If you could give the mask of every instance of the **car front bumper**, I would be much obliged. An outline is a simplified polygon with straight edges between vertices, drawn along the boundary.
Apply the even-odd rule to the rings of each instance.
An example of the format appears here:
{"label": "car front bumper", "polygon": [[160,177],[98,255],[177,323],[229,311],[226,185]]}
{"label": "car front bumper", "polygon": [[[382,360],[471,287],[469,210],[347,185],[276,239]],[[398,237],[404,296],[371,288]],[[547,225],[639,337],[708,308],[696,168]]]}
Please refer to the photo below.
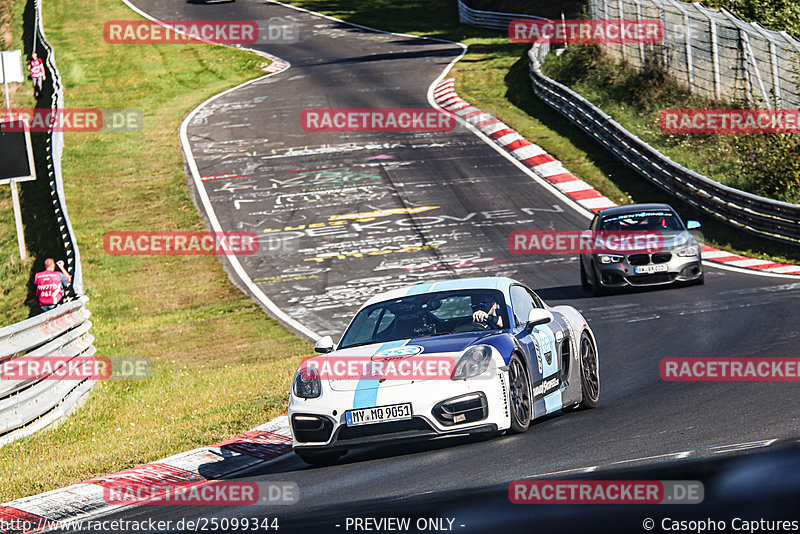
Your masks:
{"label": "car front bumper", "polygon": [[429,380],[378,388],[374,403],[374,407],[405,403],[412,404],[412,419],[353,426],[347,426],[345,412],[354,408],[354,391],[333,391],[327,383],[323,383],[323,394],[315,399],[300,399],[291,394],[288,413],[294,439],[294,449],[348,449],[409,440],[423,440],[462,434],[503,430],[510,427],[507,396],[509,392],[507,370],[497,367],[491,377],[476,377],[465,380]]}
{"label": "car front bumper", "polygon": [[[665,285],[675,283],[695,281],[703,277],[702,261],[699,255],[690,257],[680,257],[671,253],[671,258],[665,262],[655,263],[651,260],[644,263],[641,258],[635,258],[638,255],[626,255],[622,262],[606,264],[601,264],[597,256],[592,257],[592,263],[596,273],[603,287],[614,288]],[[637,268],[652,269],[653,267],[666,270],[651,272],[639,273]],[[634,261],[639,265],[633,265],[630,259],[634,256]]]}

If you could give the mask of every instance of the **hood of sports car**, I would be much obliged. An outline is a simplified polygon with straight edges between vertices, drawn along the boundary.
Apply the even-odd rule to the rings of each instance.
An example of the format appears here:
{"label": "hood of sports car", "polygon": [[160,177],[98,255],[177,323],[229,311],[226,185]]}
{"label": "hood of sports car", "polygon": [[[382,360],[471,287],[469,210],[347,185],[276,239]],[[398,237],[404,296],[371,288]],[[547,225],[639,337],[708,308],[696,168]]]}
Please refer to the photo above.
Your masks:
{"label": "hood of sports car", "polygon": [[[451,359],[453,367],[463,352],[471,345],[488,342],[492,338],[500,334],[496,332],[470,332],[377,343],[342,349],[316,358],[328,360],[328,369],[332,368],[332,363],[351,362],[356,359],[359,364],[367,359],[378,362],[398,364],[401,359],[405,365],[427,359]],[[380,387],[392,387],[425,380],[442,379],[442,375],[415,374],[413,379],[406,379],[395,377],[381,381],[373,377],[358,379],[342,379],[328,375],[327,381],[332,389],[339,391],[353,391],[357,389],[372,389]]]}

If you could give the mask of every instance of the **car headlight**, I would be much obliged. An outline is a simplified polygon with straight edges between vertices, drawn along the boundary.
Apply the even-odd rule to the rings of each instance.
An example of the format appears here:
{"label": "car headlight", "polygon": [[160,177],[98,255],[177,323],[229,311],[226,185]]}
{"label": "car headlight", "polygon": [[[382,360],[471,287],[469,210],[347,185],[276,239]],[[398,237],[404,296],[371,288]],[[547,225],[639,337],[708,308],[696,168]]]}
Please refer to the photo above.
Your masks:
{"label": "car headlight", "polygon": [[292,390],[295,396],[306,399],[315,398],[321,396],[321,382],[319,374],[316,368],[312,367],[302,366],[296,373],[293,381]]}
{"label": "car headlight", "polygon": [[624,256],[618,255],[600,255],[599,258],[600,263],[606,264],[617,263],[621,262]]}
{"label": "car headlight", "polygon": [[486,345],[476,345],[468,349],[460,358],[456,364],[451,380],[459,380],[464,379],[482,374],[488,367],[492,357],[492,351],[490,346]]}
{"label": "car headlight", "polygon": [[680,257],[690,257],[695,256],[699,254],[699,247],[695,245],[692,245],[676,251],[676,255]]}

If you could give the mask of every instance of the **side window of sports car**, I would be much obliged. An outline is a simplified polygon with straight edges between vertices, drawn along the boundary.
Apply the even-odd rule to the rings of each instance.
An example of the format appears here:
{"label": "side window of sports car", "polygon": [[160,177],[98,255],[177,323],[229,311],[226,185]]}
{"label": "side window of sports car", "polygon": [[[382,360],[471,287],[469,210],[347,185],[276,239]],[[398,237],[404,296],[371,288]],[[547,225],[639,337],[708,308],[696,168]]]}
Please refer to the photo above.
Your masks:
{"label": "side window of sports car", "polygon": [[527,289],[528,292],[533,300],[534,303],[534,307],[538,308],[542,308],[544,307],[543,303],[536,293],[529,289]]}
{"label": "side window of sports car", "polygon": [[516,285],[512,286],[510,291],[512,303],[512,307],[514,314],[516,326],[522,326],[527,322],[530,311],[537,306],[530,294],[523,286]]}

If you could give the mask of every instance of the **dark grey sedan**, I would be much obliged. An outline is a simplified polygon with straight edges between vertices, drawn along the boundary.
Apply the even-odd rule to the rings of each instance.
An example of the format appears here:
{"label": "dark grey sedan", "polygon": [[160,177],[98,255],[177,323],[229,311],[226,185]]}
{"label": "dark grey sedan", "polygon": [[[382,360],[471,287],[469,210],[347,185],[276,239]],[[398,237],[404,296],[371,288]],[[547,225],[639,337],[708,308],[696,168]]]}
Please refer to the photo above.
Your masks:
{"label": "dark grey sedan", "polygon": [[685,225],[673,208],[666,204],[635,204],[610,208],[599,211],[591,223],[590,230],[599,235],[630,234],[641,233],[658,236],[658,246],[639,250],[600,251],[594,250],[589,254],[580,254],[580,273],[582,286],[585,291],[592,290],[595,295],[602,295],[613,289],[635,286],[652,286],[678,283],[701,284],[705,281],[701,259],[701,245],[689,231],[700,228],[700,222],[690,221]]}

